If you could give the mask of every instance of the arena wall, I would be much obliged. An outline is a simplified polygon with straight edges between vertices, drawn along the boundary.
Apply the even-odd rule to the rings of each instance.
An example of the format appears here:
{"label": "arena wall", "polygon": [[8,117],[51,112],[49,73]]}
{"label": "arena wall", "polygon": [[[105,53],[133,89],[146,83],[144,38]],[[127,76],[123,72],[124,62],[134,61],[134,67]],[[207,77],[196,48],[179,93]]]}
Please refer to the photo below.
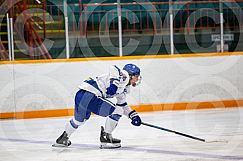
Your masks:
{"label": "arena wall", "polygon": [[133,57],[89,59],[82,58],[66,60],[17,61],[12,63],[6,62],[0,62],[0,71],[1,75],[0,84],[0,110],[1,118],[24,118],[43,117],[72,115],[73,110],[73,99],[78,89],[78,85],[84,80],[90,77],[94,77],[108,71],[110,65],[116,65],[121,67],[127,63],[133,63],[138,65],[141,69],[143,78],[140,86],[132,89],[127,101],[134,108],[139,111],[156,111],[165,110],[214,108],[237,107],[243,106],[243,69],[243,53],[233,54],[225,54],[221,55],[203,54],[195,56],[191,55],[163,56],[149,56]]}

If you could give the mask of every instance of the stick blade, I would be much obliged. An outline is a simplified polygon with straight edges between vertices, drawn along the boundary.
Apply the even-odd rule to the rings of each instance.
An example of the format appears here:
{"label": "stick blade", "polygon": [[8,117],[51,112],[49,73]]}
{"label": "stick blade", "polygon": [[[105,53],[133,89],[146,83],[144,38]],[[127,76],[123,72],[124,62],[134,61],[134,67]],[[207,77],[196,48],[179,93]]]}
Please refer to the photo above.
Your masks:
{"label": "stick blade", "polygon": [[52,147],[63,148],[67,148],[68,146],[61,144],[54,143],[53,145],[52,143]]}
{"label": "stick blade", "polygon": [[219,139],[217,140],[207,140],[204,142],[209,143],[228,143],[228,141],[223,139]]}

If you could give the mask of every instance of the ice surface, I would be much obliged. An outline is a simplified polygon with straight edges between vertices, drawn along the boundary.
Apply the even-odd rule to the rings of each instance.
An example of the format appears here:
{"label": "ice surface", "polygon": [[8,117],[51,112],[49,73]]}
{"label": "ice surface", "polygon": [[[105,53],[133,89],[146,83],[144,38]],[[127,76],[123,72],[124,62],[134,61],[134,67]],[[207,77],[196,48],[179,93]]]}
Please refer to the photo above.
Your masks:
{"label": "ice surface", "polygon": [[99,142],[100,126],[104,124],[105,118],[97,116],[93,116],[71,136],[72,145],[68,148],[52,148],[51,145],[59,135],[63,132],[65,124],[71,118],[67,117],[58,118],[36,119],[14,120],[0,120],[0,161],[15,161],[114,161],[123,161],[127,160],[136,161],[194,161],[243,160],[243,108],[234,108],[230,109],[221,109],[163,112],[141,113],[142,121],[191,135],[209,140],[226,140],[229,142],[207,143],[201,142],[171,133],[145,126],[135,127],[131,125],[129,120],[125,117],[121,118],[116,130],[112,135],[122,140],[122,148],[118,149],[99,149]]}

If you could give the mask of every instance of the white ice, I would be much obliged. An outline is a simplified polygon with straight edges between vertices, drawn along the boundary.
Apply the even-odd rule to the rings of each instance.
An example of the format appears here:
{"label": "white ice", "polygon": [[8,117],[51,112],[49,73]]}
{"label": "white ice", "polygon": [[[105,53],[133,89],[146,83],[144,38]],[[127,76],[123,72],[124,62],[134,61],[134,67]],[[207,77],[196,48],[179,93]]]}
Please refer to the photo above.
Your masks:
{"label": "white ice", "polygon": [[135,127],[131,125],[129,120],[125,117],[121,119],[113,136],[122,140],[122,148],[118,149],[99,149],[99,142],[100,126],[104,125],[105,118],[92,115],[90,119],[71,136],[72,145],[67,148],[52,148],[51,145],[55,140],[63,131],[66,123],[71,117],[38,119],[8,120],[0,120],[0,161],[114,161],[169,161],[197,161],[201,160],[205,161],[228,160],[243,160],[243,108],[234,108],[230,109],[223,109],[161,112],[141,113],[142,121],[198,137],[208,140],[227,140],[228,142],[205,143],[171,133],[145,126]]}

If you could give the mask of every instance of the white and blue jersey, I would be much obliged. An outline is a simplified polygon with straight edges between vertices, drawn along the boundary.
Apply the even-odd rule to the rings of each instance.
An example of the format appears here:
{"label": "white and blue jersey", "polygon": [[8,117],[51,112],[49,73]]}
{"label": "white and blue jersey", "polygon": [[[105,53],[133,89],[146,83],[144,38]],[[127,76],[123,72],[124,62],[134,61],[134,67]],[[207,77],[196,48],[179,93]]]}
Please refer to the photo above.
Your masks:
{"label": "white and blue jersey", "polygon": [[[91,78],[85,81],[79,86],[80,90],[77,93],[75,97],[75,120],[82,122],[89,119],[91,112],[104,117],[108,116],[112,114],[118,105],[119,106],[124,107],[122,112],[118,112],[118,117],[111,118],[118,121],[118,120],[122,114],[128,115],[131,109],[127,104],[126,99],[126,94],[130,92],[130,86],[128,85],[129,81],[129,75],[127,71],[121,69],[116,66],[111,66],[109,73],[101,75],[95,78]],[[114,98],[114,97],[118,100],[116,105],[106,99],[109,98]]]}
{"label": "white and blue jersey", "polygon": [[101,75],[95,78],[91,78],[88,80],[84,81],[84,83],[79,86],[79,88],[92,93],[99,97],[106,98],[111,98],[115,97],[117,98],[117,102],[118,104],[122,104],[126,103],[126,93],[127,95],[130,91],[130,86],[128,86],[129,80],[129,75],[127,72],[127,71],[120,69],[116,66],[112,66],[110,69],[109,73]]}

